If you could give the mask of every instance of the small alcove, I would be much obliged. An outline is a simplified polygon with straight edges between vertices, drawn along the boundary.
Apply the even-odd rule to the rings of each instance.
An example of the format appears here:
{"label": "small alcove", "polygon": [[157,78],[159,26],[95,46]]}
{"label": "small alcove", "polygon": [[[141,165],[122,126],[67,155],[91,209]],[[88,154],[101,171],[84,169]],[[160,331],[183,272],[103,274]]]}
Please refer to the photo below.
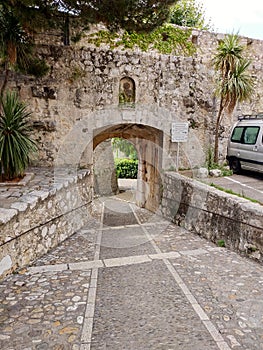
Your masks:
{"label": "small alcove", "polygon": [[119,105],[121,106],[134,107],[135,105],[135,83],[133,79],[129,77],[125,77],[120,80],[119,89]]}

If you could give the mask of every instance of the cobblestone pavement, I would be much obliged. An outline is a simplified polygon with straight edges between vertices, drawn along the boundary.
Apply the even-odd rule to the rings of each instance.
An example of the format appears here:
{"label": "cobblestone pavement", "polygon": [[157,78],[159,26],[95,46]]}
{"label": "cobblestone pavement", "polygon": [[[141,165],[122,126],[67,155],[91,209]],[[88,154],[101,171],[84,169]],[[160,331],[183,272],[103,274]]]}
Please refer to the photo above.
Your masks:
{"label": "cobblestone pavement", "polygon": [[133,196],[132,192],[127,192],[115,197],[98,199],[94,204],[94,221],[82,229],[55,249],[38,260],[31,266],[5,279],[0,285],[0,350],[27,350],[32,349],[45,350],[106,350],[227,350],[231,349],[256,350],[263,349],[263,267],[224,248],[220,248],[209,242],[145,210],[137,208],[131,201]]}

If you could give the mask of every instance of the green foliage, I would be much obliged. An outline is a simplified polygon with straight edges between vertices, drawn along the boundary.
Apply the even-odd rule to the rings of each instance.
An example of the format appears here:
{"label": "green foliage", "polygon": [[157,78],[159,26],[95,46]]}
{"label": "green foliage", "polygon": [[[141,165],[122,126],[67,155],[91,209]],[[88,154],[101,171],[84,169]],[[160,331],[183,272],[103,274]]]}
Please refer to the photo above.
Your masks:
{"label": "green foliage", "polygon": [[225,242],[222,238],[221,240],[218,240],[217,243],[218,247],[225,247],[226,245],[225,246]]}
{"label": "green foliage", "polygon": [[125,154],[125,156],[131,159],[138,159],[137,153],[136,149],[132,143],[124,139],[120,138],[113,138],[112,140],[112,144],[113,150],[118,151],[118,150]]}
{"label": "green foliage", "polygon": [[166,21],[169,15],[169,10],[171,5],[175,4],[176,0],[110,0],[93,0],[87,1],[65,0],[50,0],[46,1],[40,0],[5,0],[5,5],[13,9],[15,15],[32,30],[40,26],[54,27],[63,29],[70,16],[70,25],[80,28],[84,27],[89,23],[96,23],[103,22],[110,30],[114,30],[122,28],[129,31],[133,30],[140,31],[151,31]]}
{"label": "green foliage", "polygon": [[246,199],[254,203],[259,203],[261,204],[262,203],[257,200],[253,199],[249,197],[247,197],[241,194],[235,192],[230,189],[226,189],[220,186],[213,183],[211,183],[210,186],[215,188],[226,193],[234,195],[238,197]]}
{"label": "green foliage", "polygon": [[236,34],[226,35],[225,39],[220,42],[217,48],[217,52],[213,59],[213,63],[214,67],[217,72],[217,88],[216,93],[223,101],[224,108],[226,108],[230,114],[232,112],[237,102],[241,102],[249,98],[253,92],[253,82],[251,76],[246,72],[251,62],[243,56],[244,46],[240,45],[239,38]]}
{"label": "green foliage", "polygon": [[26,60],[25,48],[30,44],[30,40],[28,35],[22,26],[18,18],[15,17],[11,9],[5,8],[0,6],[0,54],[2,61],[6,64],[13,65],[17,62],[17,58],[19,55],[20,61]]}
{"label": "green foliage", "polygon": [[126,159],[120,158],[122,159],[116,158],[115,161],[115,163],[117,178],[128,178],[135,179],[137,178],[138,168],[138,160],[132,159]]}
{"label": "green foliage", "polygon": [[37,77],[42,77],[48,72],[49,68],[44,60],[40,60],[34,55],[33,48],[33,44],[27,30],[23,28],[20,18],[16,17],[14,9],[7,6],[0,5],[0,60],[4,69],[4,79],[1,88],[0,96],[2,96],[8,81],[9,71],[15,69],[24,73],[33,75]]}
{"label": "green foliage", "polygon": [[118,47],[125,49],[133,49],[137,47],[143,51],[154,50],[164,54],[185,55],[192,55],[195,51],[195,47],[189,39],[191,34],[191,30],[183,30],[171,24],[165,24],[150,33],[140,33],[133,31],[129,32],[125,31],[123,33],[119,33],[102,30],[87,36],[87,42],[100,46],[101,44],[105,44],[109,45],[111,49]]}
{"label": "green foliage", "polygon": [[219,164],[215,162],[214,161],[214,152],[213,148],[209,147],[207,151],[206,160],[206,166],[208,170],[217,169],[221,170],[221,176],[229,176],[233,175],[233,171],[231,170],[223,164]]}
{"label": "green foliage", "polygon": [[74,66],[71,70],[71,77],[68,79],[72,82],[73,82],[85,77],[86,75],[85,69],[80,67],[76,65],[77,66]]}
{"label": "green foliage", "polygon": [[45,61],[45,60],[35,57],[31,56],[30,58],[29,56],[29,64],[28,66],[24,68],[23,66],[21,67],[18,63],[18,70],[23,73],[35,76],[36,78],[40,78],[48,74],[50,68],[49,67]]}
{"label": "green foliage", "polygon": [[0,130],[0,173],[4,180],[9,180],[14,178],[23,176],[25,168],[29,165],[30,157],[37,150],[36,142],[31,139],[29,134],[31,129],[30,127],[29,120],[30,112],[27,112],[26,105],[19,100],[16,93],[7,91],[7,92],[1,99]]}
{"label": "green foliage", "polygon": [[244,46],[241,45],[237,34],[229,34],[220,42],[217,48],[217,51],[212,61],[214,68],[217,74],[216,89],[216,94],[220,99],[218,112],[216,120],[215,131],[214,161],[218,163],[218,156],[219,130],[221,123],[223,112],[225,109],[230,114],[232,113],[237,103],[249,99],[254,90],[254,84],[251,76],[247,71],[247,70],[251,62],[244,57]]}
{"label": "green foliage", "polygon": [[216,163],[215,164],[213,155],[214,151],[213,150],[210,146],[207,151],[206,158],[206,168],[207,166],[208,170],[213,169],[215,169]]}
{"label": "green foliage", "polygon": [[4,92],[8,80],[9,70],[14,69],[16,65],[18,60],[23,67],[28,66],[28,58],[26,50],[31,44],[29,37],[26,32],[22,27],[20,21],[13,15],[12,9],[6,8],[0,5],[0,59],[2,64],[4,68],[4,78],[1,87],[0,96],[2,96]]}
{"label": "green foliage", "polygon": [[180,0],[171,8],[169,22],[181,26],[190,27],[199,28],[197,29],[207,30],[211,29],[210,20],[208,24],[205,21],[203,6],[195,0]]}
{"label": "green foliage", "polygon": [[177,0],[111,0],[113,1],[106,0],[94,1],[85,2],[89,5],[85,8],[89,11],[89,16],[93,18],[98,22],[102,22],[106,24],[110,30],[118,30],[121,28],[129,32],[133,31],[142,32],[150,32],[164,23],[167,19],[169,15],[170,6],[174,4]]}
{"label": "green foliage", "polygon": [[76,33],[74,34],[76,35],[71,36],[71,40],[73,43],[77,43],[82,39],[83,35],[83,34],[82,32],[78,32]]}

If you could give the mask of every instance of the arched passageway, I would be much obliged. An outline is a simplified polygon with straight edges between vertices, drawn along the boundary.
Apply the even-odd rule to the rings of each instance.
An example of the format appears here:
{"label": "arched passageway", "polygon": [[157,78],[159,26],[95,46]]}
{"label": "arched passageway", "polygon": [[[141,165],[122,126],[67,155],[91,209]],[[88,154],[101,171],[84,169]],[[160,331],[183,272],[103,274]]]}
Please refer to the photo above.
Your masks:
{"label": "arched passageway", "polygon": [[138,176],[136,196],[136,202],[140,207],[144,207],[155,212],[158,207],[160,201],[161,191],[160,187],[161,181],[161,177],[160,173],[161,169],[162,161],[163,132],[153,127],[141,124],[136,124],[128,123],[126,124],[120,124],[108,126],[96,129],[93,133],[93,149],[95,149],[99,144],[108,139],[116,137],[126,139],[133,143],[138,153]]}
{"label": "arched passageway", "polygon": [[[161,197],[161,173],[162,169],[174,168],[175,164],[175,151],[174,144],[171,143],[171,123],[168,121],[172,119],[171,111],[154,105],[135,105],[133,108],[129,107],[114,107],[97,110],[90,114],[81,116],[74,126],[66,135],[58,151],[55,163],[55,177],[57,168],[59,174],[60,167],[67,167],[72,172],[76,171],[80,167],[93,169],[94,157],[93,151],[99,144],[108,139],[115,137],[119,137],[128,140],[134,144],[138,154],[139,165],[138,168],[138,182],[136,198],[137,204],[150,210],[154,211],[158,208]],[[191,168],[195,166],[203,156],[204,153],[194,133],[190,133],[188,141],[184,148],[185,155]],[[179,119],[174,116],[175,121]]]}

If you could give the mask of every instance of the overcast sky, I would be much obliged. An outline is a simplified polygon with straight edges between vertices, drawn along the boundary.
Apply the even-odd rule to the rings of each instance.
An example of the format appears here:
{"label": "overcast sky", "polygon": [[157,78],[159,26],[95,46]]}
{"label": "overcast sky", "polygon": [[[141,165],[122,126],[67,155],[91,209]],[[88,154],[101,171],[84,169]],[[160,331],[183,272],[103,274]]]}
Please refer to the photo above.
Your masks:
{"label": "overcast sky", "polygon": [[211,18],[211,22],[213,25],[216,32],[223,33],[235,33],[239,32],[239,36],[240,35],[252,38],[259,39],[263,40],[263,0],[251,0],[247,1],[243,0],[198,0],[199,4],[203,4],[203,9],[205,13],[207,18]]}

